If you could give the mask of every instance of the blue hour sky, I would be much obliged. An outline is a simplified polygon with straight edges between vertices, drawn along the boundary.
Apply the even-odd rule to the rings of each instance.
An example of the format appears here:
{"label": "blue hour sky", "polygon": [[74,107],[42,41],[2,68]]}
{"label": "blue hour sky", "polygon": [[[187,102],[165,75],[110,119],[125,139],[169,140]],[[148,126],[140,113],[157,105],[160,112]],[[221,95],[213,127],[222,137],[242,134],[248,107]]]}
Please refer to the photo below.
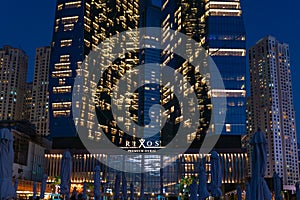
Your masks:
{"label": "blue hour sky", "polygon": [[[297,81],[300,71],[300,35],[298,31],[300,27],[300,1],[288,0],[283,1],[277,0],[241,0],[244,13],[244,17],[247,34],[247,44],[248,48],[261,38],[267,35],[273,35],[280,41],[290,44],[291,64],[292,76],[293,80],[294,102],[296,112],[296,116],[298,128],[298,139],[300,142],[300,85]],[[55,0],[36,0],[20,1],[2,1],[0,8],[0,47],[6,44],[23,49],[29,55],[29,69],[27,79],[28,81],[32,79],[33,71],[33,66],[36,46],[37,47],[50,45],[52,34],[52,28],[54,19],[55,5]]]}

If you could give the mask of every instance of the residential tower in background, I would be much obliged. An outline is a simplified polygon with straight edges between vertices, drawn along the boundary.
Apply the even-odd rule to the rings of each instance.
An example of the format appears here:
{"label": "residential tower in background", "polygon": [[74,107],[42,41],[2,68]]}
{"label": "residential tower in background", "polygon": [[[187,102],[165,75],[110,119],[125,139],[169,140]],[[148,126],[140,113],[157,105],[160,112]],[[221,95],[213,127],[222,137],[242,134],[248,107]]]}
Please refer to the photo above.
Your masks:
{"label": "residential tower in background", "polygon": [[268,143],[268,156],[266,174],[267,177],[272,177],[275,171],[283,180],[284,189],[291,190],[299,178],[297,145],[296,126],[292,87],[289,45],[278,41],[275,37],[267,36],[260,40],[253,46],[249,50],[250,84],[251,88],[248,103],[248,123],[247,134],[249,142],[258,127],[264,132]]}
{"label": "residential tower in background", "polygon": [[32,96],[30,118],[30,122],[34,124],[36,128],[36,133],[40,135],[48,135],[49,133],[49,94],[48,90],[49,80],[49,73],[50,51],[50,47],[40,47],[36,49],[35,62],[34,70],[34,74],[32,86]]}
{"label": "residential tower in background", "polygon": [[0,120],[6,120],[10,119],[19,120],[23,119],[24,99],[26,91],[26,78],[28,66],[28,57],[22,49],[16,48],[11,47],[6,45],[0,49]]}

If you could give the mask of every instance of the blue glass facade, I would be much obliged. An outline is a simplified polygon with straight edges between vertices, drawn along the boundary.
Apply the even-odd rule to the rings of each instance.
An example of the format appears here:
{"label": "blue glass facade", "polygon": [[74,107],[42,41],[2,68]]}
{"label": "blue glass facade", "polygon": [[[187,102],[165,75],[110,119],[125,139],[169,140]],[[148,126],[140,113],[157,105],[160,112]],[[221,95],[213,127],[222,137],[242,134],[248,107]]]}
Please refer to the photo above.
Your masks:
{"label": "blue glass facade", "polygon": [[[222,135],[244,135],[246,132],[246,101],[245,97],[246,55],[245,31],[241,8],[238,0],[234,1],[229,0],[223,1],[206,0],[200,1],[187,1],[183,0],[171,1],[166,0],[162,2],[162,27],[168,27],[186,34],[202,44],[217,65],[225,85],[225,89],[217,88],[211,90],[213,97],[227,97],[227,105],[223,105],[227,109],[215,111],[226,113],[226,117],[225,124],[214,123],[214,130],[222,130]],[[213,114],[218,115],[218,113]]]}
{"label": "blue glass facade", "polygon": [[201,31],[201,40],[202,44],[209,52],[217,66],[223,79],[225,90],[212,92],[214,95],[227,96],[227,110],[225,124],[223,127],[222,135],[244,135],[246,132],[246,93],[245,89],[246,81],[245,83],[246,73],[246,52],[245,31],[241,8],[239,1],[229,1],[204,1],[202,6],[201,17],[202,30]]}
{"label": "blue glass facade", "polygon": [[72,137],[76,136],[76,131],[73,120],[71,107],[73,86],[76,75],[76,71],[79,67],[84,58],[85,47],[83,42],[85,38],[84,23],[85,1],[79,1],[79,4],[72,5],[70,0],[57,0],[57,6],[56,10],[52,42],[50,64],[49,91],[49,106],[50,128],[50,137]]}
{"label": "blue glass facade", "polygon": [[[141,50],[139,58],[140,60],[139,65],[145,65],[144,70],[139,75],[139,80],[143,87],[139,88],[138,93],[139,97],[138,104],[138,118],[140,126],[146,126],[150,124],[152,120],[159,120],[159,113],[152,114],[153,118],[151,118],[150,108],[156,104],[160,104],[161,99],[160,86],[156,84],[160,77],[160,67],[154,64],[160,63],[160,50],[158,49],[146,48]],[[160,17],[161,13],[160,8],[160,1],[140,1],[140,27],[160,27]],[[146,46],[146,44],[151,44],[159,48],[159,44],[156,40],[156,38],[151,38],[151,33],[146,32],[140,46]],[[148,140],[154,141],[160,141],[160,133],[151,133],[151,130],[147,131],[147,128],[143,134],[144,138],[148,138]]]}

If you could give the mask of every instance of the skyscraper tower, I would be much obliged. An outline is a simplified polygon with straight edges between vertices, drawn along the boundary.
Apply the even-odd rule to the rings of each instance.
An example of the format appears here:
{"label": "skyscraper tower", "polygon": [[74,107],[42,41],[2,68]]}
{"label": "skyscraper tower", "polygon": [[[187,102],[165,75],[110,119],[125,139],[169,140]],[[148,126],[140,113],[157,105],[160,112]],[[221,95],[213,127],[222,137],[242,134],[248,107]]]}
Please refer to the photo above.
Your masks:
{"label": "skyscraper tower", "polygon": [[[144,48],[121,55],[111,62],[99,80],[95,80],[89,75],[89,67],[81,61],[92,58],[87,56],[91,49],[97,49],[97,44],[103,41],[107,38],[123,31],[148,26],[161,26],[163,30],[161,34],[164,45],[170,41],[173,36],[167,34],[168,29],[173,29],[181,32],[193,38],[200,43],[201,39],[200,35],[206,33],[199,18],[203,14],[201,1],[163,1],[161,13],[160,10],[160,1],[155,0],[149,1],[92,1],[76,2],[58,0],[52,47],[50,70],[50,120],[51,134],[53,138],[61,138],[61,143],[54,141],[55,148],[74,147],[76,132],[74,127],[75,123],[86,129],[86,134],[89,139],[99,141],[102,136],[100,131],[89,131],[90,127],[99,126],[108,137],[111,142],[121,147],[134,146],[135,135],[137,131],[133,127],[132,120],[137,124],[146,126],[149,121],[148,111],[151,106],[158,103],[164,106],[166,115],[170,116],[165,129],[151,139],[156,140],[159,136],[164,146],[173,139],[179,125],[188,126],[192,123],[188,120],[183,121],[179,103],[174,96],[174,87],[180,87],[179,92],[182,97],[187,93],[191,93],[191,87],[199,98],[202,127],[199,127],[199,132],[188,133],[186,141],[178,141],[184,143],[192,143],[195,138],[201,139],[201,135],[205,134],[208,128],[210,116],[205,113],[211,109],[211,104],[203,74],[195,74],[195,69],[185,60],[172,54],[163,54],[162,59],[160,50],[153,49],[153,45],[159,45],[156,39],[146,34],[140,36],[137,40],[143,45],[143,40],[149,41],[151,45]],[[195,175],[196,163],[203,157],[197,152],[193,154],[186,154],[180,160],[159,171],[152,171],[144,176],[134,175],[130,179],[136,182],[140,180],[141,184],[146,181],[142,191],[162,194],[166,192],[177,190],[178,180],[182,179],[182,174],[189,176]],[[138,84],[136,80],[130,78],[137,75],[145,86],[139,88],[129,97],[118,93],[114,87],[119,79],[136,66],[149,63],[155,63],[161,60],[164,66],[171,66],[177,72],[165,75],[181,81],[182,76],[189,81],[192,87],[187,84],[169,85],[162,87],[153,84],[156,79],[161,80],[161,71],[147,68],[143,73],[129,72],[126,86],[129,91]],[[228,155],[228,150],[224,155],[224,165],[238,166],[229,169],[228,176],[224,177],[226,183],[239,183],[243,178],[243,168],[246,159],[240,152]],[[140,156],[131,161],[151,170],[165,162],[172,162],[162,158],[150,155]],[[72,104],[72,92],[87,90],[91,87],[98,86],[95,101],[90,101],[86,98],[81,98],[76,102]],[[120,109],[131,116],[114,116],[111,107],[112,103],[120,107],[125,103],[128,109]],[[82,107],[78,116],[73,119],[71,105]],[[82,84],[74,87],[75,74],[82,76]],[[100,59],[107,52],[117,47],[110,44],[106,52],[105,48],[100,55]],[[125,129],[121,130],[117,121],[124,121]],[[107,173],[107,181],[115,178],[113,173]],[[114,162],[124,167],[122,159],[117,158]],[[83,156],[96,157],[94,153]],[[99,124],[94,122],[95,115],[98,119]],[[186,46],[189,55],[192,49]],[[143,136],[147,137],[149,132],[145,131]],[[188,102],[194,106],[198,102]],[[124,133],[132,133],[132,138]],[[220,96],[225,95],[220,90]],[[83,158],[82,163],[88,160]],[[73,139],[67,141],[66,137]],[[114,58],[111,52],[110,58]],[[82,155],[74,157],[82,158]],[[84,169],[78,169],[81,173]],[[159,15],[163,15],[162,20]],[[112,96],[113,92],[117,96]]]}
{"label": "skyscraper tower", "polygon": [[98,43],[98,38],[96,35],[99,27],[95,20],[99,20],[95,13],[96,7],[96,2],[92,1],[74,1],[58,0],[56,10],[51,51],[50,65],[49,68],[50,72],[49,77],[49,109],[50,129],[51,137],[55,138],[72,137],[76,137],[76,132],[71,110],[72,94],[74,80],[85,56],[91,49],[96,47]]}
{"label": "skyscraper tower", "polygon": [[[162,3],[162,13],[163,11],[162,26],[163,29],[172,29],[183,33],[189,36],[201,44],[212,58],[216,65],[222,77],[224,83],[225,89],[215,88],[209,92],[214,97],[227,97],[227,105],[222,106],[228,109],[216,110],[215,116],[221,112],[226,114],[225,124],[217,123],[212,124],[212,131],[216,131],[221,133],[221,137],[226,138],[228,135],[231,138],[236,138],[237,144],[239,146],[240,137],[246,133],[246,91],[245,87],[246,65],[245,32],[240,1],[198,1],[180,0],[172,1],[164,0]],[[174,65],[173,61],[169,61],[168,57],[174,56],[170,55],[164,57],[165,63],[163,64]],[[213,82],[214,77],[211,77]],[[179,65],[176,61],[175,64]],[[195,136],[190,137],[194,138]]]}
{"label": "skyscraper tower", "polygon": [[265,134],[268,144],[268,156],[266,174],[267,177],[272,177],[276,171],[283,180],[283,185],[284,189],[291,190],[299,177],[298,164],[296,128],[295,113],[293,102],[292,84],[291,79],[289,46],[285,43],[281,43],[272,36],[266,36],[260,40],[253,46],[249,50],[250,82],[251,86],[250,95],[248,103],[248,127],[247,133],[250,140],[259,126]]}
{"label": "skyscraper tower", "polygon": [[226,90],[216,89],[212,91],[212,95],[216,96],[227,97],[227,111],[225,125],[221,124],[215,124],[215,128],[219,127],[222,131],[222,136],[245,135],[246,133],[246,85],[245,81],[246,71],[246,50],[245,31],[241,7],[239,0],[225,1],[214,1],[216,0],[208,1],[202,1],[202,9],[200,18],[201,28],[200,37],[201,35],[201,43],[215,62],[221,74]]}
{"label": "skyscraper tower", "polygon": [[49,133],[49,94],[48,90],[49,78],[49,73],[50,51],[50,47],[40,47],[36,49],[35,61],[34,72],[32,92],[32,107],[30,115],[30,121],[35,125],[36,129],[36,133],[40,135],[48,135]]}
{"label": "skyscraper tower", "polygon": [[24,51],[18,48],[14,48],[9,46],[5,46],[0,49],[0,110],[0,120],[5,120],[9,119],[14,120],[21,120],[22,118],[23,105],[24,101],[26,84],[26,79],[28,64],[28,57]]}
{"label": "skyscraper tower", "polygon": [[[211,134],[220,134],[220,138],[214,146],[215,150],[221,155],[225,155],[225,157],[230,154],[239,155],[246,152],[241,147],[241,137],[246,134],[246,91],[245,87],[246,67],[246,54],[245,31],[240,1],[215,1],[177,0],[173,1],[165,0],[162,3],[162,26],[164,39],[171,41],[173,36],[166,33],[168,29],[176,30],[189,36],[201,45],[214,62],[219,71],[224,83],[224,88],[211,88],[206,85],[206,80],[215,81],[220,81],[214,79],[215,77],[210,74],[195,74],[193,67],[188,60],[184,61],[172,54],[163,54],[163,64],[183,70],[181,72],[188,80],[195,81],[193,87],[198,96],[199,102],[202,102],[201,108],[207,108],[202,110],[200,123],[203,127],[199,127],[198,132],[189,134],[187,136],[186,142],[191,143],[190,149],[186,152],[187,156],[199,147],[198,138],[202,142],[202,138]],[[236,176],[232,167],[224,167],[223,178],[224,190],[228,191],[237,184],[241,182],[241,179],[232,179],[232,177],[243,177],[246,171],[242,170],[238,170],[240,174]],[[185,160],[178,163],[181,169],[186,169],[190,166],[196,166],[200,158],[195,159],[190,159],[188,164]],[[219,108],[210,102],[211,99],[226,98],[228,104],[222,105],[218,104]],[[222,114],[227,116],[224,123],[215,120],[214,117]],[[239,156],[234,160],[244,165],[247,158]],[[187,177],[191,174],[182,170],[180,176]],[[189,48],[186,44],[179,44],[180,48],[185,45],[191,51],[186,53],[192,55],[193,49]],[[226,158],[230,163],[235,159],[231,156]],[[201,61],[205,64],[208,61]],[[200,64],[200,67],[206,66]],[[212,116],[210,117],[210,110]]]}
{"label": "skyscraper tower", "polygon": [[[51,52],[49,86],[49,107],[50,129],[51,136],[56,142],[52,143],[58,147],[70,147],[82,144],[78,141],[74,140],[77,136],[75,125],[79,123],[83,123],[81,119],[77,118],[73,120],[72,107],[72,91],[81,91],[83,87],[90,87],[91,81],[85,79],[82,87],[73,88],[74,80],[77,75],[84,76],[87,72],[85,66],[82,66],[82,62],[87,58],[91,50],[96,50],[99,43],[112,36],[123,31],[130,30],[140,27],[159,25],[159,16],[154,20],[149,20],[146,16],[159,11],[156,0],[152,2],[144,1],[126,1],[122,2],[118,0],[108,1],[105,2],[88,0],[80,1],[74,1],[58,0],[57,4]],[[98,90],[99,99],[91,105],[83,99],[75,104],[83,103],[84,108],[88,108],[96,103],[98,111],[97,116],[104,131],[112,142],[119,145],[125,143],[123,136],[124,132],[118,129],[113,120],[114,120],[110,108],[110,96],[106,93],[107,89],[111,90],[117,79],[121,78],[117,74],[121,71],[125,72],[143,61],[158,57],[160,55],[143,57],[139,51],[125,55],[114,62],[113,66],[109,67],[101,79],[94,83],[101,85]],[[96,133],[87,133],[87,137],[94,140],[100,136]],[[89,110],[82,115],[96,115]],[[70,143],[63,139],[72,137],[72,142]],[[128,126],[128,130],[124,130],[134,134],[134,130],[130,130]],[[137,112],[133,117],[138,122]],[[140,15],[141,9],[143,13]],[[140,20],[142,18],[146,20]]]}
{"label": "skyscraper tower", "polygon": [[114,34],[118,31],[126,30],[129,27],[134,28],[138,26],[136,15],[138,11],[138,4],[129,2],[132,13],[126,24],[125,21],[129,16],[124,9],[129,5],[121,4],[117,1],[104,2],[88,0],[78,1],[74,1],[58,0],[55,18],[55,24],[53,36],[50,65],[49,92],[49,106],[50,128],[51,136],[55,139],[67,137],[73,137],[72,143],[68,144],[64,142],[65,146],[71,146],[76,143],[74,139],[77,134],[75,128],[75,123],[78,123],[78,119],[74,123],[71,106],[73,86],[75,77],[84,73],[81,64],[91,50],[96,48],[98,44],[106,38]]}
{"label": "skyscraper tower", "polygon": [[[177,132],[178,125],[181,123],[186,125],[190,123],[189,119],[182,120],[182,115],[180,105],[177,104],[172,91],[174,87],[178,87],[184,98],[185,94],[192,88],[198,99],[198,102],[194,102],[191,104],[196,104],[202,108],[199,109],[200,115],[198,130],[188,133],[187,134],[185,143],[191,144],[191,148],[199,148],[200,146],[199,142],[202,142],[204,137],[207,133],[210,122],[211,115],[210,111],[212,107],[210,98],[208,94],[208,87],[205,82],[206,74],[200,74],[196,70],[197,66],[193,66],[190,62],[190,60],[186,60],[172,52],[175,49],[186,49],[186,53],[188,57],[192,57],[195,50],[190,44],[179,41],[172,41],[176,33],[168,34],[169,29],[174,30],[184,34],[192,38],[197,42],[200,42],[200,23],[199,19],[201,8],[201,1],[170,1],[166,0],[162,2],[162,18],[161,22],[163,43],[162,64],[165,66],[170,66],[175,70],[173,75],[175,80],[180,80],[182,75],[188,81],[191,86],[191,88],[186,86],[185,84],[179,84],[178,86],[172,86],[172,88],[163,90],[162,101],[164,104],[169,105],[169,101],[175,105],[166,109],[170,114],[170,118],[174,118],[172,125],[169,129],[169,134],[163,135],[164,139],[168,142]],[[183,110],[182,113],[188,113],[188,110]]]}

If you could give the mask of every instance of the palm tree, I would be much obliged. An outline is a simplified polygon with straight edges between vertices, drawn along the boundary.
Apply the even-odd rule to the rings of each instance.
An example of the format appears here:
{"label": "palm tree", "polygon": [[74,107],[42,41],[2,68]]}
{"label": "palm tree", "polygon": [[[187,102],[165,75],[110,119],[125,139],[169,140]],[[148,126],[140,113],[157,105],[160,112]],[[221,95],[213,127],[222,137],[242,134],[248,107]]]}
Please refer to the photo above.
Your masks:
{"label": "palm tree", "polygon": [[61,181],[60,176],[56,176],[54,177],[54,181],[55,182],[51,183],[51,189],[52,193],[57,193],[56,188],[60,185]]}
{"label": "palm tree", "polygon": [[182,199],[189,199],[189,195],[188,197],[189,191],[189,187],[192,183],[195,178],[197,177],[194,176],[190,176],[192,177],[183,177],[180,181],[179,185],[180,191],[182,191],[183,192],[182,197]]}

